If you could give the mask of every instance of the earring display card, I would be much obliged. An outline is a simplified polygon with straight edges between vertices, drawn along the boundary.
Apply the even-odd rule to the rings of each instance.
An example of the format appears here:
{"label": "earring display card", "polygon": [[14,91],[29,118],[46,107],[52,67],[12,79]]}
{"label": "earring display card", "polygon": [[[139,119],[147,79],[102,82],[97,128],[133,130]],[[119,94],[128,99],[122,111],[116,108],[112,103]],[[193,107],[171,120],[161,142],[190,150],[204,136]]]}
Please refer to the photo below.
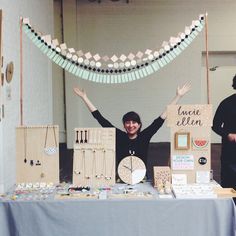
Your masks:
{"label": "earring display card", "polygon": [[202,184],[209,183],[210,181],[210,171],[197,171],[196,174],[196,183]]}
{"label": "earring display card", "polygon": [[59,183],[59,142],[58,144],[59,136],[59,126],[50,125],[48,126],[22,126],[16,128],[16,182],[18,183],[29,182],[33,183],[40,182],[46,182]]}
{"label": "earring display card", "polygon": [[163,184],[165,184],[167,182],[171,183],[171,171],[169,166],[155,166],[153,167],[154,171],[154,187],[157,187],[160,182]]}
{"label": "earring display card", "polygon": [[84,186],[96,187],[105,186],[111,186],[115,184],[115,128],[76,128],[75,131],[74,154],[73,161],[73,185]]}

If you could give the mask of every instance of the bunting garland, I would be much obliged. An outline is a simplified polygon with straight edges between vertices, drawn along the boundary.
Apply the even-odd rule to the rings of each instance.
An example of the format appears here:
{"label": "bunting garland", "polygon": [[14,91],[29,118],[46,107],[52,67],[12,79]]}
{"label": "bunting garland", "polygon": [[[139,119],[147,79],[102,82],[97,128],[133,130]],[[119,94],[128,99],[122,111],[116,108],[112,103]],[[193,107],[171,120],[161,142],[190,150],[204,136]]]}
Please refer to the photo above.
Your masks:
{"label": "bunting garland", "polygon": [[159,50],[153,49],[155,50],[148,49],[144,52],[130,53],[126,55],[123,54],[119,56],[115,55],[111,57],[98,55],[98,53],[94,55],[89,52],[83,53],[82,50],[77,51],[73,48],[67,48],[66,43],[59,44],[58,39],[52,39],[50,35],[43,35],[32,27],[28,18],[22,18],[22,29],[35,45],[51,60],[62,68],[76,76],[93,82],[104,83],[125,83],[143,78],[159,70],[173,60],[184,50],[188,47],[195,38],[202,30],[205,24],[205,15],[200,15],[198,20],[194,20],[191,25],[185,28],[184,33],[180,33],[175,37],[171,37],[168,42],[164,42]]}

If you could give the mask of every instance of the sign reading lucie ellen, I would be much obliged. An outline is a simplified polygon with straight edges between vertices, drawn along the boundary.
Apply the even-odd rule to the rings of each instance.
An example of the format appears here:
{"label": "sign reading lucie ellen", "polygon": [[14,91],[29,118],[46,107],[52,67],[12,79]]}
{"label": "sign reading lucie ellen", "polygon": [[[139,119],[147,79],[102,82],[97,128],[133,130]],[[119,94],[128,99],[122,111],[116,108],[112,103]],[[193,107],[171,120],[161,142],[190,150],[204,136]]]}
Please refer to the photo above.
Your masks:
{"label": "sign reading lucie ellen", "polygon": [[[196,173],[199,171],[210,171],[211,166],[210,159],[210,137],[212,122],[212,106],[207,104],[202,105],[200,104],[188,105],[172,105],[168,106],[167,113],[167,125],[171,130],[171,168],[173,174],[185,174],[187,178],[187,183],[196,183]],[[203,142],[209,144],[207,145],[196,148],[196,142],[200,143]],[[204,157],[206,161],[204,165],[200,165],[199,159]]]}
{"label": "sign reading lucie ellen", "polygon": [[212,105],[202,105],[196,104],[198,105],[172,105],[168,106],[167,126],[170,127],[181,127],[185,128],[197,127],[212,126]]}

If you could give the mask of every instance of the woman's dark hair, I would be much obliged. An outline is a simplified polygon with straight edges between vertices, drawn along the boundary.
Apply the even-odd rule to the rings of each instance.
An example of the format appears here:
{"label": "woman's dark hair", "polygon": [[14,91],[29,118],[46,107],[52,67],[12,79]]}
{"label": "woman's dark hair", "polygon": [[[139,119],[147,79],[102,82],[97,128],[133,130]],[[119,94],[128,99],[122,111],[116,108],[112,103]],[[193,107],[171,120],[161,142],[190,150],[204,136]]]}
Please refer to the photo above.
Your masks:
{"label": "woman's dark hair", "polygon": [[126,123],[124,122],[130,121],[134,121],[138,123],[139,125],[140,123],[140,127],[138,131],[139,132],[141,130],[142,124],[140,117],[136,112],[132,111],[131,111],[127,113],[123,116],[122,121],[123,121],[123,125]]}
{"label": "woman's dark hair", "polygon": [[134,121],[138,123],[139,124],[141,124],[141,120],[139,115],[135,112],[133,111],[131,111],[129,112],[124,115],[122,119],[123,123],[123,124],[128,121]]}
{"label": "woman's dark hair", "polygon": [[236,73],[235,76],[233,78],[233,82],[232,86],[235,90],[236,88]]}

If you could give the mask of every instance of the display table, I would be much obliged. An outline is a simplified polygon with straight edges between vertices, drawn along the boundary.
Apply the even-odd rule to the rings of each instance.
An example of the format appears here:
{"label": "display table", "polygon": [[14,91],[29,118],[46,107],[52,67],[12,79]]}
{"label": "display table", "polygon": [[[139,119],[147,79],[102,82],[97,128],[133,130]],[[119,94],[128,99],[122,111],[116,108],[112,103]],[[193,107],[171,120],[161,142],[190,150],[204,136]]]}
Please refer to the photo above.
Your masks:
{"label": "display table", "polygon": [[225,199],[158,199],[154,198],[149,200],[113,199],[102,200],[94,199],[58,200],[51,199],[38,201],[0,201],[0,236],[70,236],[74,235],[85,236],[140,236],[158,236],[195,236],[232,236],[236,235],[236,215],[235,206],[233,200],[229,198]]}

